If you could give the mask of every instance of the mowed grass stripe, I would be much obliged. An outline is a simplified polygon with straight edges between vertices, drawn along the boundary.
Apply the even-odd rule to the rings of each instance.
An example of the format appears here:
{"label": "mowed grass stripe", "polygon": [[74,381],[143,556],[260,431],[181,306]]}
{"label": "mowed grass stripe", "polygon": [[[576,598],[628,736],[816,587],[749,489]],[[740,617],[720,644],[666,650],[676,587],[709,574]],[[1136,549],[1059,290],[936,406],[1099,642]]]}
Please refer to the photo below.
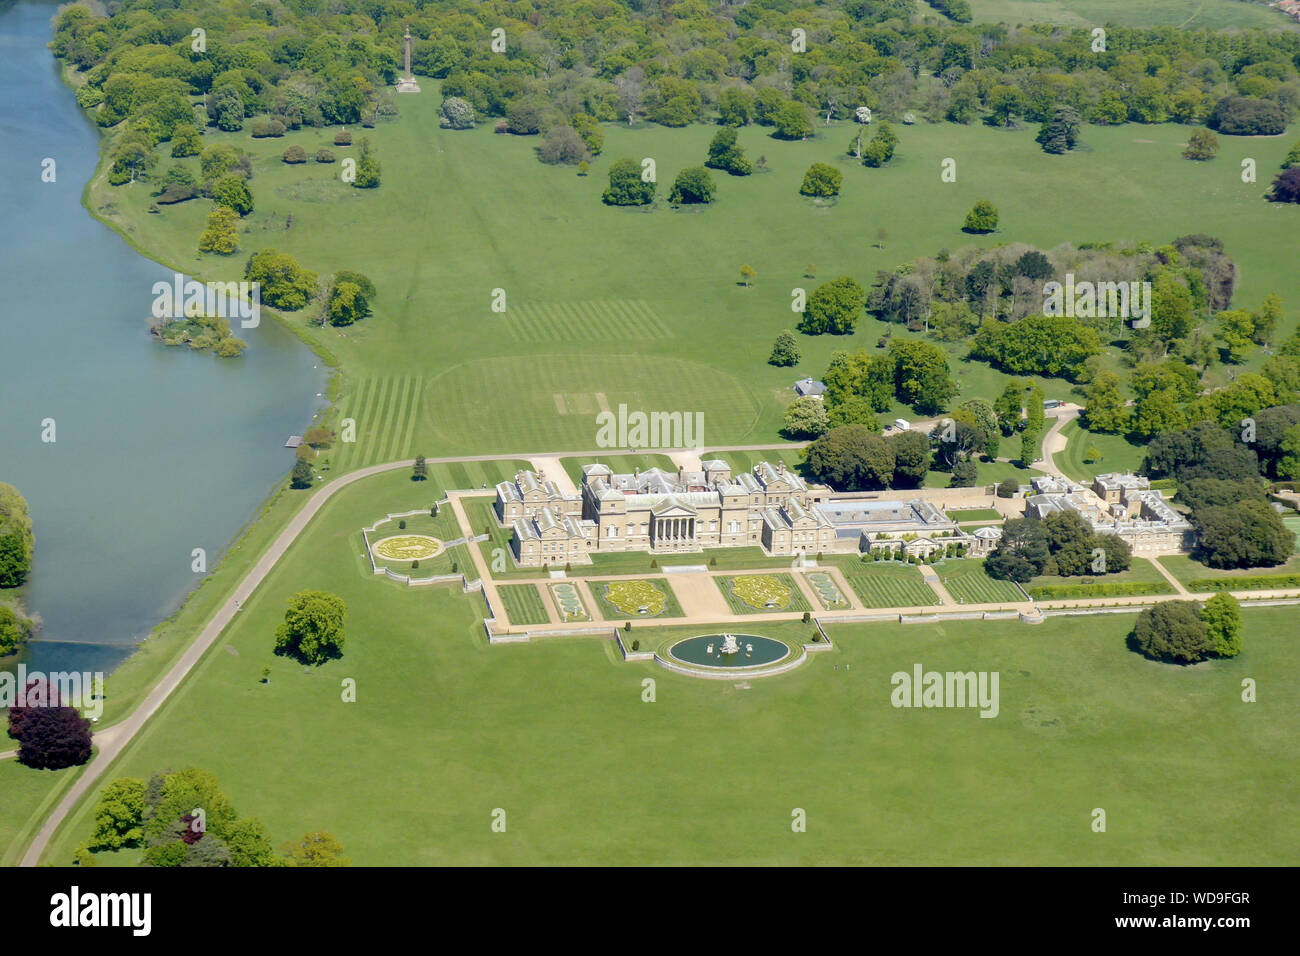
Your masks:
{"label": "mowed grass stripe", "polygon": [[636,321],[649,332],[649,337],[672,337],[672,333],[666,325],[646,302],[639,300],[623,300],[623,304],[632,312]]}
{"label": "mowed grass stripe", "polygon": [[846,574],[846,579],[865,608],[877,608],[926,606],[940,603],[937,594],[918,576],[915,580],[892,576],[873,575],[869,571],[855,574]]}
{"label": "mowed grass stripe", "polygon": [[451,490],[466,490],[472,488],[473,486],[465,467],[461,462],[454,462],[449,464],[448,470],[452,481]]}
{"label": "mowed grass stripe", "polygon": [[580,307],[591,315],[591,322],[610,329],[611,337],[628,338],[638,338],[637,325],[630,314],[621,309],[617,300],[606,300],[604,301],[579,303]]}
{"label": "mowed grass stripe", "polygon": [[413,377],[413,388],[408,403],[408,416],[402,439],[402,443],[398,451],[400,456],[413,458],[416,454],[412,447],[416,425],[418,421],[421,407],[424,382],[423,378],[417,375]]}
{"label": "mowed grass stripe", "polygon": [[397,460],[403,456],[405,436],[409,429],[413,402],[414,376],[404,376],[400,379],[398,395],[390,425],[391,437],[382,460],[387,461]]}
{"label": "mowed grass stripe", "polygon": [[600,338],[605,337],[598,334],[571,303],[556,303],[553,307],[558,317],[558,326],[562,331],[562,338],[566,341],[579,341],[589,335],[593,338]]}
{"label": "mowed grass stripe", "polygon": [[498,587],[498,592],[507,615],[513,625],[531,625],[547,623],[550,619],[539,592],[533,584],[507,585]]}
{"label": "mowed grass stripe", "polygon": [[376,382],[369,404],[365,410],[365,428],[357,420],[357,444],[361,445],[358,450],[357,464],[364,466],[378,462],[382,450],[381,446],[385,440],[383,429],[383,422],[387,417],[387,409],[393,395],[393,378],[385,376]]}
{"label": "mowed grass stripe", "polygon": [[364,414],[375,380],[372,376],[357,380],[346,417],[352,418],[354,425],[354,441],[340,446],[343,450],[341,457],[340,470],[350,470],[358,466],[359,452],[359,444],[363,439],[363,430]]}

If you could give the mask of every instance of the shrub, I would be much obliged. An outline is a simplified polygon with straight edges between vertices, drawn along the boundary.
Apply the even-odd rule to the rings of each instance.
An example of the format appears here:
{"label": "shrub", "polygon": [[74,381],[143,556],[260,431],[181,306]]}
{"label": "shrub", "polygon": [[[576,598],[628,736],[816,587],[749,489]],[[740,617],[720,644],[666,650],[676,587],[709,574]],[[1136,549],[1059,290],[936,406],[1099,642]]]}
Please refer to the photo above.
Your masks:
{"label": "shrub", "polygon": [[326,148],[320,148],[316,154],[316,161],[319,163],[332,163],[335,161],[335,157],[332,151]]}
{"label": "shrub", "polygon": [[973,207],[966,217],[962,230],[969,233],[989,233],[995,231],[998,225],[999,215],[995,206],[987,200],[980,200]]}
{"label": "shrub", "polygon": [[631,644],[631,650],[635,652],[639,651],[640,643],[639,639],[634,639]]}
{"label": "shrub", "polygon": [[1206,123],[1211,130],[1230,135],[1279,135],[1286,129],[1286,115],[1282,108],[1272,101],[1240,96],[1226,96],[1217,102]]}
{"label": "shrub", "polygon": [[703,166],[687,167],[679,172],[673,184],[669,199],[672,204],[707,204],[712,202],[715,194],[715,186],[711,176]]}
{"label": "shrub", "polygon": [[189,200],[198,196],[199,192],[196,186],[185,186],[173,184],[166,187],[156,200],[158,204],[173,204]]}
{"label": "shrub", "polygon": [[333,139],[334,145],[346,147],[352,145],[352,135],[350,131],[344,129],[337,132]]}
{"label": "shrub", "polygon": [[473,128],[475,124],[475,116],[472,104],[459,97],[451,96],[444,99],[440,111],[440,127],[457,130],[461,130]]}
{"label": "shrub", "polygon": [[590,159],[590,154],[586,145],[581,136],[571,126],[556,126],[547,131],[538,147],[538,157],[543,163],[573,165]]}
{"label": "shrub", "polygon": [[1189,601],[1166,601],[1141,611],[1132,633],[1133,644],[1145,655],[1156,660],[1185,664],[1198,662],[1210,656],[1216,648],[1209,635],[1197,604]]}
{"label": "shrub", "polygon": [[405,519],[400,519],[398,525],[400,531],[406,529],[406,523]]}
{"label": "shrub", "polygon": [[294,145],[287,148],[282,155],[282,161],[287,164],[296,164],[305,163],[307,159],[306,153],[303,147],[298,145]]}
{"label": "shrub", "polygon": [[284,124],[278,120],[274,119],[261,119],[253,122],[251,126],[251,133],[254,138],[280,137],[284,135],[286,128]]}
{"label": "shrub", "polygon": [[825,163],[815,162],[809,168],[805,174],[799,192],[803,195],[819,198],[825,198],[837,196],[840,190],[843,177],[841,172],[836,168]]}

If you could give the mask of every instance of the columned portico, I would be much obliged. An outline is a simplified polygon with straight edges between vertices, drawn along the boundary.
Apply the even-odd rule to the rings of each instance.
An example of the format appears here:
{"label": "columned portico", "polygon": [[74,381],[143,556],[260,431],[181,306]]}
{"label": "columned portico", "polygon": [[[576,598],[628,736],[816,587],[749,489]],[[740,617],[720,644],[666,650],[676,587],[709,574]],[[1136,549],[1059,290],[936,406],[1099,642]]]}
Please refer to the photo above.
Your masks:
{"label": "columned portico", "polygon": [[679,549],[685,547],[694,547],[696,536],[696,518],[692,516],[654,516],[651,528],[652,547],[659,549]]}

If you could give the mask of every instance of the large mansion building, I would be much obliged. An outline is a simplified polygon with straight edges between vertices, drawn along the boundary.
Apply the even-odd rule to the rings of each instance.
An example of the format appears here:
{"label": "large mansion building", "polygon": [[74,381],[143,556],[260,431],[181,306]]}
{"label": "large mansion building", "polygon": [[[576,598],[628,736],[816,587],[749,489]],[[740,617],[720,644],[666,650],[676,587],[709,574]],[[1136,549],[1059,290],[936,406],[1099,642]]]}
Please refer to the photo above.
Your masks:
{"label": "large mansion building", "polygon": [[1026,516],[1040,520],[1055,512],[1070,510],[1079,514],[1095,533],[1114,534],[1126,542],[1134,552],[1177,552],[1189,550],[1194,542],[1194,529],[1190,522],[1167,502],[1160,491],[1151,489],[1148,478],[1133,474],[1110,473],[1096,476],[1091,488],[1050,477],[1039,477],[1032,482],[1036,493],[1026,498]]}
{"label": "large mansion building", "polygon": [[703,460],[699,471],[650,469],[618,474],[602,463],[585,465],[579,494],[566,494],[552,481],[545,481],[528,469],[496,487],[495,513],[502,525],[512,528],[512,551],[519,567],[538,567],[590,562],[592,553],[637,551],[658,554],[701,552],[707,548],[757,546],[773,557],[887,549],[903,556],[927,557],[958,542],[966,553],[986,553],[996,545],[1001,530],[994,527],[965,533],[929,500],[880,500],[878,495],[838,496],[825,485],[811,485],[782,465],[763,462],[735,475],[725,461]]}

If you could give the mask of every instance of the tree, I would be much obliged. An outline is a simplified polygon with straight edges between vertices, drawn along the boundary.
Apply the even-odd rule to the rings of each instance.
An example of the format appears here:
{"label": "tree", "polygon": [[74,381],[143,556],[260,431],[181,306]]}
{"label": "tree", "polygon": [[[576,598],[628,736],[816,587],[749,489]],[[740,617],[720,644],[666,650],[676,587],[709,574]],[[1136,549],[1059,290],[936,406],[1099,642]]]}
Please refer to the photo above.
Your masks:
{"label": "tree", "polygon": [[1067,106],[1060,106],[1055,109],[1051,118],[1041,126],[1035,141],[1048,153],[1060,155],[1076,147],[1080,125],[1080,119],[1077,111]]}
{"label": "tree", "polygon": [[546,132],[537,150],[539,159],[546,164],[576,165],[591,158],[586,143],[574,128],[566,125],[559,125],[553,127]]}
{"label": "tree", "polygon": [[830,426],[828,412],[823,400],[816,396],[801,396],[793,400],[787,407],[784,418],[784,430],[791,438],[815,438],[827,432]]}
{"label": "tree", "polygon": [[1222,347],[1225,360],[1230,363],[1239,364],[1256,348],[1254,318],[1249,310],[1241,309],[1221,311],[1216,317],[1215,339]]}
{"label": "tree", "polygon": [[290,484],[292,488],[301,490],[310,487],[315,479],[311,465],[306,459],[298,458],[295,462],[291,473]]}
{"label": "tree", "polygon": [[1184,159],[1199,161],[1207,161],[1215,158],[1219,148],[1218,136],[1208,130],[1198,129],[1193,131],[1189,138],[1188,143],[1182,154]]}
{"label": "tree", "polygon": [[722,91],[718,99],[719,121],[722,125],[732,127],[741,127],[749,125],[753,117],[754,95],[750,90],[742,87],[731,87]]}
{"label": "tree", "polygon": [[751,286],[757,274],[751,265],[745,264],[740,269],[742,284],[747,287]]}
{"label": "tree", "polygon": [[1228,505],[1216,505],[1194,509],[1188,517],[1197,532],[1198,557],[1212,568],[1233,568],[1274,566],[1285,563],[1293,554],[1295,535],[1286,526],[1276,511],[1263,498],[1251,498]]}
{"label": "tree", "polygon": [[802,317],[798,325],[799,331],[812,335],[828,332],[835,334],[851,334],[865,304],[866,292],[852,277],[842,276],[817,287],[809,297]]}
{"label": "tree", "polygon": [[1275,202],[1300,203],[1300,166],[1293,166],[1276,175],[1269,194],[1269,200]]}
{"label": "tree", "polygon": [[307,157],[306,152],[302,146],[298,145],[292,145],[286,149],[282,155],[282,161],[287,164],[301,164],[307,162]]}
{"label": "tree", "polygon": [[245,278],[259,283],[262,303],[291,312],[303,308],[316,294],[317,277],[315,273],[301,267],[293,257],[270,248],[266,248],[251,255],[245,267]]}
{"label": "tree", "polygon": [[998,225],[999,215],[997,210],[992,203],[986,200],[978,200],[967,216],[962,230],[969,233],[989,233],[995,231]]}
{"label": "tree", "polygon": [[1091,528],[1080,515],[1072,511],[1060,511],[1048,515],[1041,522],[1048,546],[1050,558],[1044,569],[1046,573],[1054,573],[1060,576],[1077,576],[1092,572],[1094,537]]}
{"label": "tree", "polygon": [[223,835],[227,847],[230,853],[230,865],[237,867],[272,867],[284,865],[284,860],[276,855],[270,841],[269,835],[264,825],[256,818],[242,818],[230,823]]}
{"label": "tree", "polygon": [[815,477],[842,491],[886,488],[892,478],[895,464],[893,450],[885,440],[862,425],[850,425],[831,430],[811,443],[807,450],[807,462],[810,473]]}
{"label": "tree", "polygon": [[1300,423],[1289,428],[1285,431],[1279,444],[1280,455],[1277,459],[1275,467],[1276,473],[1279,478],[1287,480],[1300,479]]}
{"label": "tree", "polygon": [[145,785],[143,780],[132,778],[120,778],[108,784],[102,791],[94,812],[95,828],[87,846],[92,850],[113,850],[128,846],[136,846],[143,838],[143,814],[145,807]]}
{"label": "tree", "polygon": [[1021,381],[1013,379],[1006,384],[1001,394],[994,402],[994,410],[1000,427],[1004,435],[1011,435],[1020,425],[1022,417],[1022,406],[1024,391],[1024,385]]}
{"label": "tree", "polygon": [[1090,431],[1105,433],[1123,433],[1127,428],[1129,416],[1122,389],[1122,381],[1118,375],[1112,372],[1105,371],[1097,374],[1084,390],[1085,404],[1083,415],[1085,425]]}
{"label": "tree", "polygon": [[206,226],[200,237],[198,247],[200,252],[210,252],[222,255],[230,255],[238,250],[238,214],[228,206],[218,205],[208,215]]}
{"label": "tree", "polygon": [[815,162],[809,168],[805,174],[799,191],[803,195],[814,197],[825,198],[837,196],[841,187],[843,176],[839,170],[825,163]]}
{"label": "tree", "polygon": [[737,143],[737,130],[729,127],[718,131],[710,142],[705,166],[725,171],[735,176],[749,176],[753,171],[752,163],[745,157],[743,148]]}
{"label": "tree", "polygon": [[[17,758],[20,763],[31,768],[56,770],[83,764],[89,759],[92,748],[91,723],[75,707],[60,705],[56,688],[46,682],[43,703],[10,708],[10,735],[19,741]],[[33,692],[29,684],[29,701]]]}
{"label": "tree", "polygon": [[444,99],[440,109],[440,127],[456,130],[472,129],[475,124],[475,114],[472,105],[462,97],[450,96]]}
{"label": "tree", "polygon": [[1007,499],[1014,498],[1019,491],[1019,482],[1013,478],[1009,477],[998,483],[996,492],[997,497]]}
{"label": "tree", "polygon": [[1221,657],[1234,657],[1241,653],[1242,647],[1242,622],[1240,605],[1235,597],[1225,591],[1210,597],[1201,611],[1201,618],[1206,627],[1208,639],[1213,643],[1215,655]]}
{"label": "tree", "polygon": [[945,409],[957,392],[957,387],[951,376],[946,356],[942,349],[932,343],[916,340],[893,339],[889,347],[889,353],[894,362],[894,375],[895,393],[899,400],[924,414],[936,413]]}
{"label": "tree", "polygon": [[997,546],[985,561],[984,567],[987,574],[991,577],[1025,583],[1042,573],[1049,557],[1047,541],[1043,528],[1037,521],[1029,518],[1014,518],[1005,522],[1002,528],[1003,533]]}
{"label": "tree", "polygon": [[1084,362],[1102,350],[1101,338],[1095,330],[1066,315],[1028,315],[1015,323],[991,322],[980,328],[972,343],[971,356],[989,362],[999,368],[1012,373],[1076,378],[1085,368]]}
{"label": "tree", "polygon": [[1205,123],[1210,129],[1229,135],[1279,135],[1285,131],[1287,120],[1286,112],[1275,102],[1249,97],[1229,95],[1219,99]]}
{"label": "tree", "polygon": [[355,283],[347,281],[336,281],[329,294],[326,306],[326,314],[331,325],[338,327],[351,325],[370,314],[371,310],[362,289]]}
{"label": "tree", "polygon": [[707,204],[713,201],[715,193],[715,185],[707,169],[701,166],[682,169],[676,177],[670,193],[669,201],[674,204]]}
{"label": "tree", "polygon": [[1210,656],[1215,648],[1195,601],[1164,601],[1140,612],[1132,634],[1133,641],[1138,650],[1151,659],[1182,664],[1196,663]]}
{"label": "tree", "polygon": [[293,843],[286,843],[283,849],[289,865],[296,867],[345,867],[351,865],[350,860],[343,855],[343,846],[326,831],[314,831],[304,835],[301,839]]}
{"label": "tree", "polygon": [[181,158],[199,155],[202,148],[202,140],[198,131],[192,124],[184,123],[178,125],[172,133],[170,155],[174,158]]}
{"label": "tree", "polygon": [[969,458],[961,458],[955,462],[952,468],[949,486],[954,488],[963,487],[973,487],[978,479],[978,469],[976,463]]}
{"label": "tree", "polygon": [[891,161],[895,153],[898,141],[897,137],[889,123],[882,121],[870,142],[863,152],[863,164],[869,167],[878,168]]}
{"label": "tree", "polygon": [[930,443],[924,434],[910,430],[893,434],[887,440],[894,454],[894,471],[891,487],[898,488],[917,488],[923,485],[931,466],[932,458]]}
{"label": "tree", "polygon": [[290,656],[305,664],[320,665],[331,659],[341,657],[344,644],[344,622],[347,607],[341,598],[324,591],[303,590],[291,598],[282,623],[276,630],[275,651],[277,655]]}
{"label": "tree", "polygon": [[1039,431],[1027,426],[1021,434],[1020,451],[1019,455],[1021,463],[1027,468],[1039,459]]}
{"label": "tree", "polygon": [[990,111],[989,123],[993,125],[1008,127],[1013,124],[1016,116],[1024,112],[1024,98],[1020,90],[1013,86],[1002,84],[992,88],[988,97],[988,104]]}
{"label": "tree", "polygon": [[225,206],[231,208],[242,217],[248,215],[254,208],[253,198],[244,178],[234,175],[228,175],[219,180],[213,188],[213,200],[219,206]]}
{"label": "tree", "polygon": [[771,116],[774,129],[773,136],[780,139],[791,140],[803,140],[812,134],[812,124],[807,108],[801,103],[791,100],[787,100],[781,104]]}
{"label": "tree", "polygon": [[1091,442],[1084,451],[1084,459],[1085,463],[1094,464],[1099,463],[1102,459],[1102,453],[1098,447]]}
{"label": "tree", "polygon": [[544,104],[530,96],[513,100],[505,110],[507,129],[513,135],[535,135],[541,132],[544,121]]}
{"label": "tree", "polygon": [[777,336],[768,360],[769,364],[780,367],[788,367],[796,365],[800,361],[801,353],[797,341],[791,331],[785,329]]}
{"label": "tree", "polygon": [[654,201],[657,186],[657,182],[647,182],[642,179],[640,164],[629,158],[616,160],[611,166],[609,172],[609,185],[602,195],[602,201],[609,205],[648,205]]}
{"label": "tree", "polygon": [[34,534],[27,503],[16,487],[0,481],[0,588],[11,588],[23,585],[30,570],[34,554]]}
{"label": "tree", "polygon": [[[31,638],[33,630],[32,621],[7,605],[0,605],[0,658],[12,655]],[[4,546],[0,543],[0,562],[4,561],[6,556]]]}
{"label": "tree", "polygon": [[427,480],[428,472],[428,466],[424,455],[417,455],[414,462],[412,480],[417,481],[422,481]]}
{"label": "tree", "polygon": [[380,164],[371,151],[368,138],[363,138],[354,178],[351,185],[355,188],[377,188],[381,183]]}

